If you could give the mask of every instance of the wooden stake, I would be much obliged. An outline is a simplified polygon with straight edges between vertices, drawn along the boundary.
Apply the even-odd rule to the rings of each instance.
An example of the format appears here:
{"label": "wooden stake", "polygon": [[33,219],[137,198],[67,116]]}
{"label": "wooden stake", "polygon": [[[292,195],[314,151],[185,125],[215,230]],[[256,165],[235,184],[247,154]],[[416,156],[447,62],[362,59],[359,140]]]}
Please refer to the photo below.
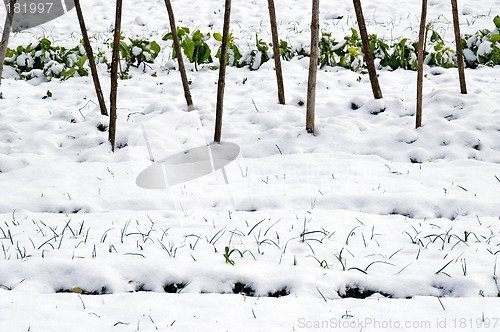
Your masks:
{"label": "wooden stake", "polygon": [[4,62],[6,55],[9,40],[13,21],[14,17],[14,6],[17,0],[10,0],[8,12],[6,16],[2,38],[0,45],[0,85],[1,81],[3,72]]}
{"label": "wooden stake", "polygon": [[383,97],[379,83],[369,42],[367,30],[365,21],[360,0],[353,0],[356,15],[360,32],[363,47],[365,62],[366,62],[370,78],[373,94],[375,99],[379,99],[383,98]]}
{"label": "wooden stake", "polygon": [[109,136],[109,140],[111,143],[112,150],[114,153],[115,146],[116,130],[117,108],[117,95],[118,83],[117,79],[118,73],[118,67],[120,59],[120,52],[119,48],[120,46],[121,28],[122,6],[122,0],[116,0],[116,8],[115,25],[113,45],[112,59],[111,70],[111,80],[110,103],[110,115]]}
{"label": "wooden stake", "polygon": [[314,134],[315,128],[315,108],[316,90],[316,86],[319,52],[319,0],[313,0],[312,3],[311,37],[311,48],[308,83],[307,93],[306,116],[306,129],[308,133]]}
{"label": "wooden stake", "polygon": [[276,74],[277,78],[278,100],[280,104],[285,105],[285,97],[283,77],[282,71],[280,51],[279,46],[279,42],[277,24],[276,14],[274,0],[268,0],[268,7],[269,11],[271,28],[273,49],[274,58]]}
{"label": "wooden stake", "polygon": [[467,94],[466,82],[465,78],[464,65],[464,58],[462,49],[459,23],[458,10],[457,0],[451,0],[453,19],[454,29],[456,48],[457,62],[459,75],[460,89],[462,94]]}
{"label": "wooden stake", "polygon": [[179,70],[184,91],[186,102],[189,110],[194,109],[193,104],[192,97],[190,91],[185,67],[182,56],[182,52],[179,39],[177,33],[173,8],[170,0],[164,0],[167,8],[172,36],[174,49],[176,53],[178,62]]}
{"label": "wooden stake", "polygon": [[422,0],[422,5],[420,27],[419,33],[418,50],[418,61],[417,84],[417,98],[416,121],[416,128],[421,127],[422,123],[422,108],[423,86],[423,69],[424,59],[425,49],[424,51],[425,43],[425,36],[427,9],[427,0]]}
{"label": "wooden stake", "polygon": [[84,19],[83,14],[79,0],[74,0],[75,7],[83,39],[85,49],[89,63],[90,68],[97,97],[101,112],[102,115],[108,116],[108,113],[99,79],[98,73],[93,52],[88,35]]}
{"label": "wooden stake", "polygon": [[224,24],[223,27],[223,36],[221,48],[219,73],[218,86],[216,109],[216,124],[214,138],[214,142],[220,143],[221,139],[222,122],[223,110],[224,92],[225,86],[225,77],[227,62],[228,44],[230,25],[231,4],[231,0],[226,0],[225,3]]}

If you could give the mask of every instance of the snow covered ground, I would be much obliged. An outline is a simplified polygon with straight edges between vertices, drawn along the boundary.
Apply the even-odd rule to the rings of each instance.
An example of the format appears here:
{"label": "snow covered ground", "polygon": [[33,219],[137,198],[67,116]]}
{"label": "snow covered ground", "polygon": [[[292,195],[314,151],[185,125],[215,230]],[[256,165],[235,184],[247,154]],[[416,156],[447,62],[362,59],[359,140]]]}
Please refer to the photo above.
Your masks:
{"label": "snow covered ground", "polygon": [[[117,149],[113,154],[101,126],[109,121],[99,114],[91,77],[72,78],[66,81],[20,80],[13,68],[5,66],[0,113],[0,331],[295,331],[318,330],[371,331],[439,331],[444,329],[470,331],[500,331],[498,260],[500,250],[500,68],[466,69],[468,95],[460,95],[457,70],[425,67],[423,127],[415,131],[416,71],[379,69],[384,100],[373,101],[368,76],[340,68],[325,68],[318,73],[316,136],[305,132],[305,110],[308,58],[283,62],[287,105],[277,104],[275,74],[271,60],[257,70],[228,67],[222,141],[235,143],[242,149],[237,159],[225,167],[228,185],[221,171],[161,191],[138,188],[135,177],[151,164],[145,133],[155,161],[213,141],[217,71],[187,64],[196,109],[188,113],[177,70],[172,70],[171,43],[160,40],[169,29],[163,0],[132,0],[124,4],[123,34],[155,40],[164,48],[154,65],[131,71],[131,79],[119,81]],[[419,2],[387,0],[380,4],[363,4],[369,30],[390,41],[405,37],[416,38],[420,8]],[[242,45],[253,42],[256,33],[270,42],[266,0],[233,2],[232,31]],[[173,1],[178,25],[209,32],[222,32],[222,1]],[[281,38],[295,45],[309,45],[310,1],[276,1]],[[76,46],[80,37],[75,11],[48,23],[11,36],[10,47],[31,43],[46,34],[59,45]],[[492,18],[500,13],[500,0],[459,2],[462,33],[492,28]],[[90,0],[82,4],[90,34],[101,46],[110,37],[114,18],[114,2]],[[356,23],[351,1],[322,1],[321,27],[342,39]],[[429,19],[447,41],[453,41],[450,1],[430,0]],[[110,94],[106,67],[99,68],[106,96]]]}

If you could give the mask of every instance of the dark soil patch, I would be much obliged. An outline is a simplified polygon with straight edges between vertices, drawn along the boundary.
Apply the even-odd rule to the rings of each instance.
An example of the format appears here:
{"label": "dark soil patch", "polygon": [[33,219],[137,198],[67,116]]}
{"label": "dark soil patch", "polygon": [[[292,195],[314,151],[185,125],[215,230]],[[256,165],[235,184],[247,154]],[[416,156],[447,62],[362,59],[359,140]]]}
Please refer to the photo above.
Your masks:
{"label": "dark soil patch", "polygon": [[268,297],[273,297],[278,298],[284,296],[286,296],[290,294],[290,292],[287,287],[285,287],[281,289],[274,292],[270,292],[268,293]]}
{"label": "dark soil patch", "polygon": [[349,298],[364,299],[369,297],[376,293],[378,293],[386,297],[390,298],[393,296],[392,295],[379,291],[369,290],[371,289],[366,289],[354,286],[355,287],[347,287],[345,291],[345,294],[340,294],[338,295],[342,298]]}
{"label": "dark soil patch", "polygon": [[99,290],[89,290],[83,289],[79,287],[74,287],[70,289],[62,289],[56,290],[56,293],[72,293],[86,295],[102,295],[109,294],[108,289],[104,286]]}
{"label": "dark soil patch", "polygon": [[[249,285],[244,283],[238,282],[236,282],[232,290],[234,294],[243,294],[247,296],[251,296],[251,297],[255,296],[256,291]],[[285,286],[284,288],[276,290],[276,291],[267,293],[267,297],[271,297],[278,298],[280,297],[289,295],[290,293],[289,289]]]}
{"label": "dark soil patch", "polygon": [[246,284],[240,282],[236,282],[232,290],[234,294],[243,294],[249,296],[254,296],[255,292],[255,290],[250,286]]}
{"label": "dark soil patch", "polygon": [[182,282],[178,283],[173,283],[164,285],[163,288],[166,293],[179,293],[189,284]]}

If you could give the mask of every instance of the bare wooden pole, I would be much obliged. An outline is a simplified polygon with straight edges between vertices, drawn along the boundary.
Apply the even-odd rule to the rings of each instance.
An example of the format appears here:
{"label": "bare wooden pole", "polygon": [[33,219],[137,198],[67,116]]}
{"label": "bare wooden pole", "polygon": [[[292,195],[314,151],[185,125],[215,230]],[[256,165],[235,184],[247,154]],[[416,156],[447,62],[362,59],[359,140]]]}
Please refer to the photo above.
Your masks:
{"label": "bare wooden pole", "polygon": [[306,129],[308,133],[314,134],[315,128],[315,112],[316,90],[316,86],[319,52],[319,0],[313,0],[312,3],[311,37],[311,48],[309,68],[309,72],[307,93],[306,116]]}
{"label": "bare wooden pole", "polygon": [[194,108],[192,98],[190,91],[184,63],[182,56],[182,52],[179,39],[177,33],[173,8],[170,0],[164,0],[167,8],[172,36],[173,41],[173,45],[176,53],[178,62],[179,70],[184,91],[186,102],[189,110],[192,110]]}
{"label": "bare wooden pole", "polygon": [[268,7],[269,11],[271,28],[273,49],[274,58],[276,74],[277,78],[278,100],[280,104],[285,105],[285,97],[283,77],[282,70],[279,43],[277,24],[276,13],[275,7],[274,0],[268,0]]}
{"label": "bare wooden pole", "polygon": [[416,121],[416,128],[421,127],[422,123],[422,113],[423,81],[423,69],[424,59],[425,49],[424,51],[425,43],[425,36],[427,9],[427,0],[422,0],[422,5],[420,27],[419,33],[418,50],[418,54],[417,59],[418,63],[417,78],[417,98]]}
{"label": "bare wooden pole", "polygon": [[225,78],[227,62],[228,44],[230,25],[231,4],[231,0],[225,0],[225,11],[224,16],[223,35],[221,48],[219,73],[218,84],[217,98],[216,109],[216,122],[214,138],[214,142],[220,143],[221,139],[222,122],[223,110],[224,92],[225,86]]}
{"label": "bare wooden pole", "polygon": [[102,115],[108,116],[108,113],[102,90],[97,69],[93,52],[88,35],[80,3],[80,0],[74,0],[75,7],[83,39],[84,45],[88,60],[98,101]]}
{"label": "bare wooden pole", "polygon": [[112,150],[114,153],[115,146],[116,130],[117,108],[117,95],[118,83],[117,79],[118,73],[118,67],[120,59],[120,52],[119,48],[120,44],[121,28],[122,6],[122,0],[116,0],[116,8],[115,25],[113,45],[112,59],[111,70],[111,80],[110,103],[110,115],[109,136],[109,140],[111,143]]}
{"label": "bare wooden pole", "polygon": [[364,53],[365,62],[366,62],[370,78],[373,94],[375,99],[379,99],[383,98],[383,97],[379,83],[375,66],[369,42],[367,30],[365,21],[364,16],[362,10],[361,0],[353,0],[356,15],[360,32]]}
{"label": "bare wooden pole", "polygon": [[14,17],[14,6],[17,0],[10,0],[5,22],[4,27],[2,38],[0,45],[0,85],[1,81],[3,72],[4,63],[8,46],[12,25]]}
{"label": "bare wooden pole", "polygon": [[451,0],[453,19],[454,29],[456,48],[456,52],[458,69],[459,75],[460,89],[462,94],[467,94],[464,66],[464,59],[461,41],[459,22],[458,9],[457,0]]}

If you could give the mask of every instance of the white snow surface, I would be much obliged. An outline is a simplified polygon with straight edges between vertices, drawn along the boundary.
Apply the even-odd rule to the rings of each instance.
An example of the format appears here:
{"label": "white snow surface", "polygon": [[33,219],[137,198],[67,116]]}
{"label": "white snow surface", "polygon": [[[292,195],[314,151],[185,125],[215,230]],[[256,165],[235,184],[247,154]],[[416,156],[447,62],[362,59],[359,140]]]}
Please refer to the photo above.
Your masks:
{"label": "white snow surface", "polygon": [[[218,70],[186,63],[196,109],[188,111],[175,62],[171,58],[171,43],[160,40],[169,29],[164,0],[133,0],[124,2],[123,31],[126,36],[152,39],[162,45],[162,52],[151,67],[132,68],[130,79],[119,81],[117,148],[113,154],[103,127],[109,119],[100,115],[91,77],[76,77],[66,81],[38,79],[20,80],[13,69],[5,66],[0,98],[0,331],[304,331],[308,330],[383,331],[500,330],[498,263],[500,252],[500,68],[466,69],[468,95],[460,94],[457,69],[425,68],[423,127],[415,129],[416,71],[378,69],[384,99],[374,101],[368,75],[339,68],[325,67],[318,72],[315,136],[306,133],[304,119],[309,58],[283,61],[287,105],[278,105],[274,64],[271,60],[257,70],[229,67],[227,73],[222,140],[240,145],[241,151],[237,159],[225,167],[228,184],[221,171],[161,191],[138,188],[136,175],[152,164],[148,143],[155,162],[213,141]],[[368,29],[389,41],[404,37],[417,38],[420,8],[419,1],[363,2]],[[266,1],[233,1],[232,31],[240,46],[251,45],[256,35],[271,41]],[[173,0],[177,25],[208,32],[222,32],[222,1]],[[276,0],[280,37],[293,45],[309,47],[310,1]],[[75,47],[81,38],[74,10],[58,19],[11,36],[9,46],[25,45],[47,35],[57,44]],[[88,29],[95,42],[107,43],[112,37],[114,1],[89,0],[82,3]],[[357,25],[351,1],[322,1],[320,26],[340,39]],[[462,34],[492,27],[493,16],[500,14],[500,0],[459,2]],[[429,19],[448,42],[453,41],[450,1],[429,0]],[[105,66],[98,68],[106,97],[109,93],[109,76]]]}

